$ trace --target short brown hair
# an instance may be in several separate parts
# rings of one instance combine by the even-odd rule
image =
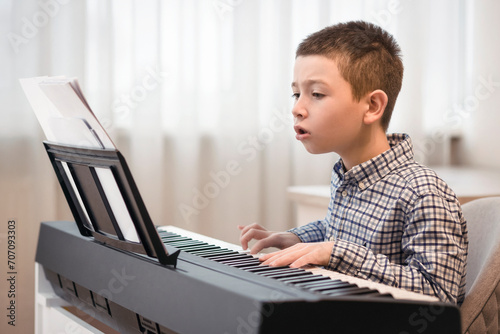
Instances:
[[[310,35],[298,45],[296,56],[319,55],[325,56],[336,61],[340,74],[352,87],[353,98],[358,101],[366,94],[377,89],[383,90],[388,95],[388,102],[381,120],[381,124],[386,132],[388,127],[397,97],[401,88],[403,75],[403,66],[401,58],[401,49],[393,37],[384,30],[373,24],[362,21],[351,21],[330,26]]]

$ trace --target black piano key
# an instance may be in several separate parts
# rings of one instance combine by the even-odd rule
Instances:
[[[167,243],[164,245],[168,245],[174,247],[180,247],[193,246],[197,246],[202,245],[209,246],[210,244],[205,243],[207,242],[193,241],[180,241],[182,242],[177,242]]]
[[[220,262],[224,261],[233,260],[244,259],[249,258],[249,256],[245,254],[241,254],[237,253],[238,254],[227,255],[223,255],[211,257],[210,259],[214,261]]]
[[[261,275],[264,276],[269,276],[273,275],[277,273],[292,273],[297,272],[297,269],[293,268],[286,267],[286,268],[279,269],[275,271],[270,271],[258,273]]]
[[[321,275],[312,275],[314,276],[304,277],[295,277],[284,279],[282,279],[282,281],[288,283],[296,285],[296,284],[301,283],[307,283],[320,282],[331,281],[330,277],[326,277]]]
[[[224,249],[222,249],[226,251],[216,253],[211,255],[205,255],[204,257],[211,260],[214,260],[220,257],[226,257],[234,255],[239,255],[240,253],[238,252]]]
[[[279,273],[275,273],[277,274],[266,276],[272,278],[279,280],[283,278],[298,277],[298,276],[302,277],[303,276],[307,276],[312,275],[312,273],[305,271],[296,271],[298,272]]]
[[[300,268],[293,268],[287,267],[289,268],[279,270],[279,271],[275,273],[267,273],[263,275],[270,277],[268,276],[273,276],[277,274],[278,274],[278,272],[282,272],[283,274],[290,273],[306,273],[309,275],[311,275],[311,273]]]
[[[230,266],[234,265],[232,264],[243,263],[251,263],[256,265],[257,267],[259,264],[251,259],[236,259],[236,260],[218,261],[217,262]]]
[[[213,250],[208,250],[196,251],[192,251],[189,253],[202,257],[210,257],[210,256],[226,254],[230,251],[226,249],[215,249]]]
[[[162,242],[165,243],[169,243],[181,241],[188,241],[192,240],[191,238],[183,237],[161,237]]]
[[[257,263],[258,261],[259,260],[255,258],[250,256],[247,256],[243,257],[234,259],[230,259],[222,260],[217,261],[217,262],[224,263],[229,262],[242,261],[249,260],[253,261]]]
[[[199,243],[204,243],[204,242],[197,240],[187,239],[189,240],[173,240],[163,241],[163,243],[171,245],[178,244],[182,244]]]
[[[249,267],[253,267],[258,266],[258,264],[251,262],[238,262],[240,263],[225,264],[233,267],[238,268]]]
[[[275,271],[278,270],[287,269],[291,269],[287,266],[277,266],[273,267],[266,265],[259,265],[258,267],[249,269],[246,269],[246,271],[258,274]]]
[[[243,261],[226,262],[226,263],[219,262],[221,263],[228,266],[236,268],[253,267],[259,266],[258,265],[258,263],[251,261],[245,260],[241,260]]]
[[[189,253],[193,251],[211,250],[218,249],[220,248],[217,246],[204,245],[200,245],[198,246],[194,246],[179,248],[182,250]]]
[[[182,238],[174,238],[172,239],[164,239],[164,241],[163,242],[168,244],[181,243],[196,243],[203,242],[203,241],[191,239],[189,238],[186,239]]]
[[[218,262],[229,266],[233,266],[237,264],[245,263],[249,263],[253,264],[257,266],[260,265],[256,262],[251,260],[251,259],[248,259],[244,260],[240,260],[226,261]]]
[[[329,281],[305,283],[298,283],[297,286],[300,287],[304,288],[308,290],[312,290],[313,289],[327,287],[327,288],[332,287],[336,287],[340,286],[341,287],[351,283],[346,282],[339,280],[331,280]]]
[[[207,251],[203,251],[201,252],[189,252],[192,254],[200,257],[209,259],[209,256],[213,256],[215,254],[224,254],[224,252],[218,251],[211,252]]]
[[[243,254],[239,252],[229,250],[228,254],[227,255],[221,254],[217,254],[213,255],[210,259],[214,261],[221,260],[225,258],[229,259],[229,258],[233,257],[238,258],[248,257],[248,255],[247,254]]]
[[[164,231],[158,231],[159,236],[163,238],[170,238],[177,237],[181,237],[181,235],[171,232],[165,231]]]
[[[257,266],[257,264],[247,263],[240,263],[242,264],[238,264],[232,265],[232,267],[240,269],[243,269],[249,267],[253,267]]]
[[[216,261],[221,261],[235,259],[239,259],[244,258],[248,255],[235,252],[234,253],[228,254],[218,255],[214,255],[208,258],[211,260]]]
[[[201,247],[199,246],[207,247],[211,245],[204,243],[180,243],[178,244],[169,244],[169,246],[174,247],[179,249],[183,249],[191,247]],[[218,247],[216,246],[211,246],[214,247]]]
[[[344,284],[339,283],[337,284],[318,286],[307,289],[311,291],[325,291],[339,289],[354,288],[352,287],[359,288],[355,285],[350,283],[345,282],[341,282]]]
[[[162,240],[163,244],[173,246],[178,244],[180,245],[184,244],[188,244],[195,243],[194,241],[190,240],[182,240],[174,241],[170,242]]]
[[[309,285],[306,284],[305,289],[312,291],[323,291],[327,289],[331,289],[342,288],[357,286],[355,284],[348,282],[340,281],[336,281],[313,283]]]
[[[159,232],[159,236],[162,238],[170,239],[173,238],[185,238],[192,239],[190,238],[176,234],[168,233]]]
[[[186,239],[186,237],[184,237],[177,235],[164,235],[160,233],[159,234],[161,240],[166,240],[164,241],[179,239],[181,238]]]
[[[176,233],[168,231],[162,230],[157,229],[157,233],[160,235],[176,235]]]
[[[169,246],[174,247],[180,249],[188,247],[197,246],[209,246],[209,244],[200,242],[182,242],[180,243],[176,243],[168,244]]]
[[[326,284],[341,284],[345,283],[345,282],[338,279],[331,279],[328,281],[323,282],[311,283],[300,283],[296,284],[297,286],[307,288],[305,289],[309,288]]]
[[[210,249],[212,250],[195,251],[198,253],[208,253],[210,252],[214,254],[215,255],[221,255],[216,253],[226,253],[231,252],[231,250],[224,248],[223,248],[216,246],[218,248]],[[195,253],[193,251],[192,253],[193,255]],[[195,254],[195,255],[199,255],[197,254]]]
[[[215,261],[217,262],[221,262],[221,263],[225,262],[234,261],[249,260],[256,261],[257,263],[258,259],[253,257],[246,254],[240,254],[242,255],[241,257],[237,257],[232,259],[222,259]]]
[[[325,290],[321,291],[322,294],[325,294],[331,296],[338,296],[355,295],[359,295],[364,294],[371,293],[374,291],[370,289],[365,287],[366,288],[361,288],[355,285],[351,287],[341,288],[337,289]]]
[[[246,263],[250,263],[258,265],[259,264],[258,260],[252,258],[249,258],[245,259],[232,260],[222,261],[218,262],[224,264],[231,266],[235,265],[236,264]]]

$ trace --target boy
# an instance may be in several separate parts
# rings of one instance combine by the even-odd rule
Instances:
[[[408,135],[400,134],[385,135],[402,82],[403,70],[399,47],[391,35],[374,25],[366,22],[349,22],[328,27],[309,36],[298,46],[292,88],[295,101],[293,111],[296,137],[311,154],[335,152],[341,157],[333,169],[331,183],[331,198],[326,218],[286,232],[271,232],[257,224],[239,227],[241,234],[240,239],[243,249],[247,249],[250,239],[258,240],[251,249],[252,254],[268,247],[279,247],[280,251],[264,255],[260,258],[265,265],[300,267],[311,263],[346,274],[438,297],[443,301],[462,304],[464,296],[467,250],[468,244],[466,223],[456,196],[448,186],[431,170],[414,161],[411,141]]]

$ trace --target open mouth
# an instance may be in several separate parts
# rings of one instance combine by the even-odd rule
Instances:
[[[300,141],[305,140],[308,138],[309,138],[310,134],[308,131],[297,125],[293,127],[296,133],[296,139]]]
[[[297,134],[300,135],[308,134],[308,132],[301,127],[299,126],[295,126],[294,129]]]

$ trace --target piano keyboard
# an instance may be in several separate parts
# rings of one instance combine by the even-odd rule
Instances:
[[[308,266],[303,268],[273,267],[261,265],[257,255],[250,255],[247,251],[243,251],[241,247],[173,226],[158,227],[158,233],[165,244],[191,254],[261,276],[270,278],[312,292],[334,297],[339,296],[357,296],[381,298],[388,298],[436,302],[438,298],[413,292],[350,276],[313,266]]]
[[[457,306],[446,303],[422,300],[433,298],[402,291],[379,284],[366,282],[314,267],[304,269],[272,268],[260,265],[259,260],[236,246],[173,227],[159,227],[159,234],[164,238],[168,252],[177,250],[173,245],[183,250],[179,255],[176,267],[162,265],[154,258],[117,249],[81,235],[76,225],[70,222],[43,222],[40,229],[36,260],[42,267],[46,277],[55,293],[85,313],[124,334],[154,333],[158,334],[175,333],[329,333],[333,330],[344,333],[419,333],[423,332],[460,334],[460,314]]]

